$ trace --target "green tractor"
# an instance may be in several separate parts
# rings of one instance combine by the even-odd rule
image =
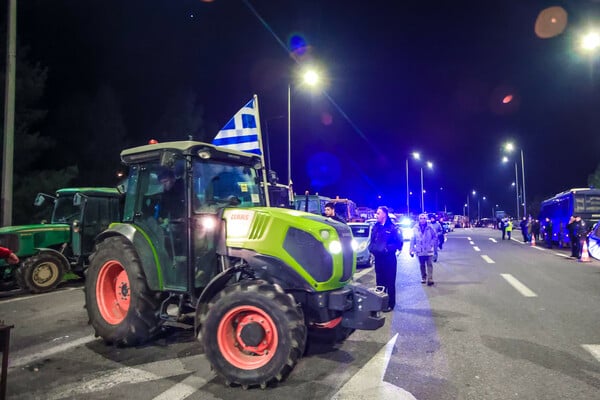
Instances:
[[[1,289],[8,290],[19,287],[32,293],[39,293],[51,291],[61,283],[66,273],[72,273],[81,276],[88,262],[88,258],[93,248],[95,236],[107,228],[111,222],[120,221],[122,194],[115,188],[64,188],[56,191],[56,196],[40,193],[36,197],[34,204],[38,206],[47,205],[49,200],[53,202],[52,216],[50,223],[4,227],[0,228],[0,245],[11,249],[21,259],[18,265],[10,265],[4,260],[0,260],[1,281]]]
[[[387,308],[388,296],[380,290],[364,287],[352,280],[356,262],[352,233],[347,225],[316,215],[284,208],[266,207],[261,181],[261,161],[258,156],[192,141],[150,144],[122,151],[121,159],[129,168],[123,219],[99,235],[86,275],[86,308],[95,333],[108,344],[133,346],[142,343],[173,326],[193,330],[214,370],[230,385],[267,387],[285,378],[305,351],[308,335],[314,331],[320,339],[343,340],[356,329],[376,330],[386,322],[380,310]],[[175,201],[165,189],[180,186]],[[177,183],[167,183],[168,179],[175,179]]]

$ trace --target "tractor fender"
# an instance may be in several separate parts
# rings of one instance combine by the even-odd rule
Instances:
[[[38,252],[29,256],[25,258],[29,258],[35,255],[42,253],[50,253],[56,255],[61,261],[63,265],[65,273],[66,272],[70,272],[71,270],[70,263],[68,259],[64,256],[64,254],[54,249],[50,248],[36,248],[37,251]],[[20,261],[20,266],[24,260],[22,258]]]
[[[138,255],[145,275],[147,284],[150,289],[156,291],[162,290],[162,277],[159,270],[161,264],[156,249],[148,235],[137,226],[132,224],[114,223],[107,229],[99,234],[96,238],[96,244],[109,237],[118,236],[122,236],[131,243]]]

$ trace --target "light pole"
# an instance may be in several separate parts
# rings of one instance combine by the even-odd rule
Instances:
[[[408,161],[409,159],[407,156],[406,161],[406,190],[407,212],[407,217],[411,216],[410,215],[410,199],[409,194],[410,196],[409,181],[409,165]],[[415,151],[415,152],[410,153],[413,159],[420,160],[420,153]]]
[[[517,161],[515,161],[515,181],[514,183],[516,191],[516,208],[517,220],[520,220],[520,208],[519,193],[518,174],[518,170]],[[508,157],[504,156],[502,160],[505,163],[509,161]]]
[[[288,107],[287,111],[288,127],[288,185],[292,186],[291,169],[291,84],[288,84],[287,103]],[[314,87],[320,82],[320,77],[318,73],[313,69],[306,69],[302,74],[302,82],[310,86]]]
[[[521,165],[522,175],[522,182],[523,204],[523,217],[527,217],[526,195],[525,184],[525,173],[524,158],[524,154],[522,148],[520,150]],[[505,151],[509,152],[509,153],[516,149],[512,142],[507,142],[504,147]],[[517,165],[517,161],[515,160],[516,179],[518,179]],[[518,198],[518,181],[517,183],[517,200]],[[517,210],[517,218],[520,220],[519,215]],[[518,208],[520,208],[520,204],[519,206]]]
[[[421,165],[420,169],[421,177],[421,213],[424,213],[425,211],[424,198],[424,191],[423,172],[423,168]],[[429,161],[428,160],[426,164],[429,169],[432,169],[433,167],[433,163]]]

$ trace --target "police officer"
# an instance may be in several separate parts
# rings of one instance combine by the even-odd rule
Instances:
[[[375,256],[375,264],[376,282],[377,286],[384,286],[389,296],[389,307],[383,311],[387,312],[393,310],[395,306],[395,291],[397,268],[396,250],[402,251],[403,241],[402,233],[388,217],[389,212],[387,207],[381,205],[377,210],[375,215],[377,220],[372,229],[369,251]]]

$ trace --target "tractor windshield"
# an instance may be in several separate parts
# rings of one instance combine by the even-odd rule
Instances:
[[[209,212],[216,208],[226,206],[249,207],[264,205],[261,194],[257,172],[252,168],[245,166],[226,164],[213,161],[211,162],[199,162],[194,163],[193,180],[195,197],[194,202],[194,212],[198,213]]]
[[[69,196],[65,197],[59,197],[55,200],[55,204],[53,213],[52,218],[52,223],[71,223],[74,219],[78,219],[80,216],[80,207],[73,204],[73,196]]]

